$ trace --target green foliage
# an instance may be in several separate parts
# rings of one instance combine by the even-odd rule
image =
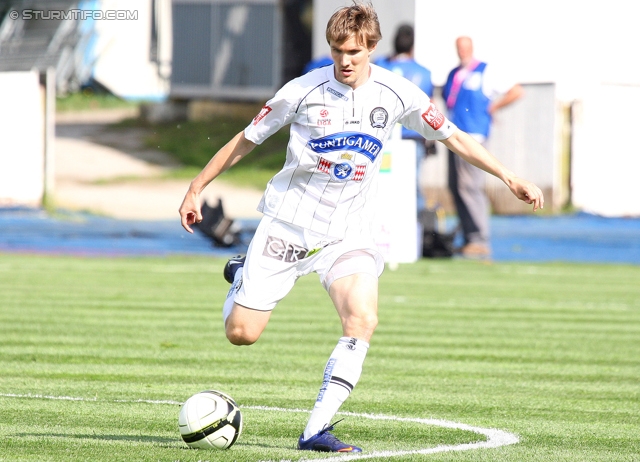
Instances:
[[[291,294],[278,305],[262,338],[252,347],[233,347],[224,338],[220,309],[228,288],[221,275],[224,260],[201,257],[139,258],[82,258],[0,254],[0,460],[15,461],[159,461],[245,461],[327,459],[327,455],[292,450],[306,419],[319,387],[325,362],[342,331],[329,299],[314,275],[301,278]],[[473,432],[414,423],[411,418],[441,419],[512,432],[521,438],[518,444],[494,449],[370,459],[390,461],[636,461],[640,454],[640,284],[640,267],[615,265],[533,264],[487,264],[455,260],[423,261],[383,273],[380,282],[380,324],[372,340],[362,378],[341,411],[362,414],[397,416],[408,420],[377,420],[346,413],[335,435],[372,451],[399,451],[480,441],[485,437]],[[211,387],[231,394],[242,408],[246,426],[237,444],[227,452],[187,450],[177,432],[178,404],[194,393]]]
[[[246,127],[250,120],[242,118],[226,117],[218,116],[208,121],[186,121],[178,123],[168,123],[151,126],[146,141],[149,146],[171,154],[185,166],[195,168],[199,171],[207,164],[214,154],[238,133]],[[253,187],[262,191],[271,177],[281,169],[284,164],[289,136],[289,129],[286,127],[270,137],[263,143],[255,148],[253,152],[221,176],[220,178],[238,185]]]
[[[56,110],[60,112],[81,111],[88,111],[100,109],[131,108],[137,107],[139,103],[124,100],[112,94],[106,93],[95,93],[88,89],[83,91],[70,94],[65,96],[56,97]]]

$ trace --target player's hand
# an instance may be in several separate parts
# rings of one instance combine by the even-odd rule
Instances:
[[[517,198],[529,204],[533,204],[533,211],[544,208],[544,197],[542,191],[535,184],[519,178],[515,178],[509,187]]]
[[[201,210],[199,194],[191,191],[188,191],[179,209],[179,213],[181,218],[181,224],[186,231],[193,234],[193,229],[189,226],[195,223],[200,223],[202,220]]]

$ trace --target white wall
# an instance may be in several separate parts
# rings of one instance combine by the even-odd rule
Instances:
[[[604,215],[640,215],[640,201],[635,200],[634,173],[640,170],[640,146],[626,136],[635,133],[640,122],[640,61],[637,57],[640,40],[640,29],[637,25],[637,2],[625,0],[610,0],[604,3],[575,0],[541,0],[526,3],[503,0],[448,0],[444,12],[442,3],[431,0],[416,0],[416,59],[432,70],[434,83],[442,86],[448,73],[458,62],[454,44],[456,36],[467,35],[473,38],[477,57],[499,67],[522,83],[554,82],[559,103],[576,103],[572,152],[572,197],[574,205],[586,211]],[[517,172],[526,177],[528,172]]]
[[[640,147],[634,137],[638,133],[640,100],[640,86],[603,84],[575,107],[576,119],[573,142],[573,151],[581,154],[574,156],[572,165],[573,205],[588,212],[606,216],[640,216],[640,202],[637,191],[638,179],[640,171]]]
[[[8,72],[0,74],[0,205],[18,205],[37,206],[41,204],[44,188],[44,94],[39,84],[38,72]]]
[[[157,65],[150,61],[151,25],[151,0],[100,0],[100,10],[122,10],[130,12],[137,12],[137,19],[121,20],[106,20],[96,21],[95,29],[98,36],[95,51],[97,58],[92,76],[116,95],[128,99],[162,100],[167,97],[169,89],[169,81],[160,77]],[[159,35],[161,57],[168,62],[171,56],[171,5],[169,0],[159,1],[159,12],[163,19],[162,28]],[[164,69],[165,73],[171,69]],[[167,73],[167,78],[171,75]]]
[[[443,85],[449,71],[458,64],[454,41],[458,36],[467,35],[473,38],[477,57],[501,69],[502,73],[522,83],[554,83],[558,105],[576,103],[580,110],[573,127],[575,137],[572,149],[572,194],[574,206],[603,215],[640,215],[640,201],[630,200],[636,196],[633,183],[627,176],[639,171],[640,147],[636,142],[622,141],[628,133],[635,133],[640,123],[640,61],[637,57],[640,34],[636,2],[625,0],[609,0],[605,4],[580,0],[539,0],[535,2],[514,2],[510,0],[449,0],[445,2],[433,0],[373,0],[381,23],[383,38],[374,57],[391,51],[395,28],[402,22],[414,23],[416,33],[416,60],[431,70],[435,86]],[[327,20],[337,8],[351,4],[351,0],[314,0],[314,57],[328,52],[324,34]],[[428,182],[441,184],[446,173],[443,158],[436,167],[431,159]],[[559,142],[555,140],[554,163],[560,159]],[[541,136],[557,137],[556,130]],[[554,164],[547,169],[552,172],[558,169]],[[619,169],[626,169],[620,177]],[[528,171],[518,173],[526,177]]]
[[[539,0],[535,2],[515,2],[508,0],[448,0],[444,12],[442,2],[433,0],[415,0],[416,18],[416,59],[432,70],[435,85],[444,85],[448,71],[458,64],[454,44],[456,36],[465,35],[473,37],[477,58],[505,67],[519,81],[525,83],[556,82],[559,100],[568,101],[584,97],[599,82],[640,84],[640,62],[634,56],[640,37],[635,2],[624,0],[609,0],[606,4],[576,0]]]

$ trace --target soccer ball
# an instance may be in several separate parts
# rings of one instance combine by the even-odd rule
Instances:
[[[235,401],[229,396],[219,391],[207,390],[191,396],[181,407],[178,420],[179,430],[183,440],[190,448],[207,449],[227,449],[235,443],[242,430],[242,415]]]

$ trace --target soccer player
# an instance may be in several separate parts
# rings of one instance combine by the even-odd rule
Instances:
[[[325,30],[334,65],[314,70],[285,84],[245,129],[219,150],[191,183],[179,211],[183,228],[192,233],[191,225],[201,220],[200,194],[212,180],[246,156],[259,144],[286,124],[291,124],[290,139],[283,168],[270,180],[258,208],[264,215],[249,246],[246,257],[230,259],[223,273],[231,285],[223,310],[226,336],[234,345],[250,345],[257,341],[267,324],[274,307],[291,289],[300,276],[316,272],[333,303],[342,324],[343,333],[326,364],[319,393],[306,427],[298,440],[298,449],[334,452],[361,452],[361,448],[341,441],[332,434],[331,420],[358,382],[372,335],[378,323],[378,279],[383,269],[383,259],[375,245],[371,229],[376,208],[375,197],[383,144],[398,122],[430,139],[438,140],[469,162],[500,178],[518,198],[538,208],[543,206],[543,193],[533,184],[515,176],[480,145],[445,118],[418,87],[404,78],[370,63],[370,57],[381,37],[377,15],[372,5],[354,0],[353,6],[341,8],[332,15]]]

